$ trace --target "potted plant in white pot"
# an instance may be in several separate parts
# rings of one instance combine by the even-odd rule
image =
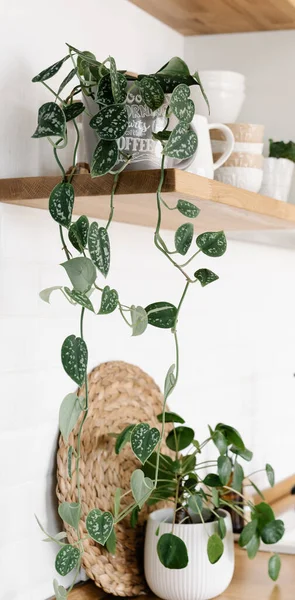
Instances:
[[[234,570],[234,543],[231,518],[228,511],[234,511],[243,521],[243,527],[239,537],[239,545],[246,550],[249,558],[253,559],[257,553],[261,542],[272,544],[280,540],[284,533],[284,523],[277,519],[254,482],[247,480],[263,498],[257,506],[243,494],[244,470],[239,461],[240,457],[247,461],[252,461],[253,453],[246,448],[239,432],[231,426],[219,423],[214,430],[209,427],[209,437],[201,443],[195,439],[194,429],[183,425],[184,421],[178,414],[167,412],[158,416],[159,421],[169,423],[173,423],[173,428],[166,438],[167,448],[175,453],[174,459],[161,452],[157,484],[147,501],[151,506],[160,500],[173,501],[172,507],[157,510],[150,514],[147,525],[144,558],[145,575],[149,586],[156,595],[167,600],[208,600],[220,594],[229,586]],[[157,461],[157,454],[153,452],[142,467],[145,477],[154,480]],[[275,581],[278,577],[280,569],[280,558],[278,554],[272,554],[268,562],[269,577]],[[203,448],[210,443],[214,443],[220,454],[216,460],[204,460],[202,456]],[[268,463],[265,468],[270,485],[274,486],[274,471]],[[187,454],[181,455],[181,450],[186,450]]]
[[[295,143],[291,141],[287,143],[280,141],[275,143],[271,138],[269,141],[269,157],[264,159],[263,174],[263,178],[260,193],[264,195],[272,197],[278,200],[287,201],[291,186],[294,169],[295,155]]]

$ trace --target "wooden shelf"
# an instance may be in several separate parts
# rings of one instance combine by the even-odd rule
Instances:
[[[194,35],[215,34],[295,29],[295,0],[258,0],[254,3],[250,0],[189,0],[185,2],[180,0],[137,0],[129,0],[134,4],[185,36]]]
[[[165,174],[163,197],[170,206],[174,206],[179,198],[186,199],[197,204],[201,211],[200,215],[194,222],[196,231],[212,230],[239,231],[295,229],[295,206],[211,180],[180,170],[168,169]],[[114,220],[126,223],[154,227],[156,222],[156,194],[160,173],[158,169],[148,171],[127,171],[121,174],[116,192]],[[44,209],[48,207],[48,197],[54,186],[60,181],[60,177],[28,177],[30,178],[7,179],[0,180],[0,202]],[[75,214],[83,214],[100,219],[107,219],[109,211],[109,200],[113,179],[111,175],[93,179],[87,174],[75,176],[73,180],[76,198],[74,210]],[[163,228],[175,230],[185,218],[177,211],[163,210]]]

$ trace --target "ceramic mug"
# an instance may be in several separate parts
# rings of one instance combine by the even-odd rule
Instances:
[[[195,155],[187,161],[187,165],[184,167],[175,160],[167,159],[166,164],[167,167],[184,168],[189,172],[212,179],[214,176],[214,171],[222,166],[231,154],[234,147],[234,137],[232,131],[225,125],[221,123],[208,123],[207,117],[195,114],[191,126],[196,133],[198,138],[198,146]],[[210,129],[218,129],[225,135],[225,148],[221,155],[215,163],[213,159],[210,137]],[[176,120],[174,116],[170,119],[172,128],[176,125]]]

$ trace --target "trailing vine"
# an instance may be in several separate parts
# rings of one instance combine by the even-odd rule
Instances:
[[[61,245],[66,260],[62,264],[70,283],[46,289],[39,294],[48,303],[53,291],[59,290],[69,303],[80,306],[79,330],[65,339],[61,349],[61,360],[66,374],[83,390],[83,394],[69,393],[62,402],[59,415],[59,427],[65,443],[68,447],[68,476],[76,472],[76,502],[63,502],[59,507],[59,513],[63,521],[75,531],[76,542],[69,544],[63,541],[67,537],[64,532],[47,538],[59,545],[55,563],[56,572],[63,577],[73,570],[74,578],[68,591],[54,579],[54,589],[57,600],[65,600],[77,579],[84,551],[79,526],[81,515],[80,463],[83,428],[89,409],[87,378],[88,350],[84,335],[84,322],[86,314],[107,315],[117,310],[134,336],[143,334],[148,325],[172,330],[175,347],[175,364],[168,368],[165,380],[161,431],[144,422],[129,426],[117,436],[115,447],[117,454],[129,441],[135,455],[143,465],[155,453],[155,465],[153,478],[146,476],[140,467],[132,473],[129,490],[124,495],[132,492],[133,500],[126,509],[120,510],[121,490],[116,491],[113,511],[101,511],[98,506],[86,516],[87,535],[114,554],[116,545],[115,525],[130,513],[132,525],[135,525],[139,511],[158,488],[160,464],[164,459],[160,452],[164,431],[167,398],[174,391],[179,375],[179,354],[177,327],[185,297],[192,284],[199,283],[203,287],[218,279],[217,275],[206,268],[199,268],[190,276],[185,269],[201,253],[213,258],[222,256],[226,250],[226,239],[223,231],[202,233],[196,237],[197,249],[184,263],[180,262],[192,246],[194,235],[192,220],[198,217],[199,209],[187,200],[179,199],[175,206],[168,205],[161,196],[165,177],[165,157],[179,160],[193,156],[197,149],[197,136],[190,125],[195,112],[194,104],[190,97],[190,85],[198,85],[206,97],[197,73],[191,75],[187,66],[180,58],[173,58],[154,74],[133,76],[124,71],[118,71],[112,56],[100,63],[89,51],[82,52],[68,44],[68,54],[32,79],[45,86],[55,99],[40,106],[34,138],[47,138],[53,149],[53,154],[61,173],[61,180],[52,191],[49,198],[49,213],[59,227]],[[122,303],[117,290],[100,282],[109,275],[111,251],[109,232],[115,211],[115,194],[121,172],[132,162],[132,156],[120,150],[119,141],[127,130],[130,117],[127,107],[127,96],[133,89],[137,90],[151,114],[160,109],[169,98],[165,111],[166,121],[163,131],[154,132],[154,139],[162,143],[162,154],[159,184],[156,196],[157,220],[155,225],[154,244],[158,250],[184,278],[184,287],[177,306],[167,301],[157,301],[145,307]],[[90,126],[98,137],[91,163],[91,177],[99,177],[110,173],[113,177],[108,219],[105,226],[101,226],[95,221],[90,224],[87,215],[72,219],[75,196],[74,184],[80,135],[76,120],[84,112],[88,113]],[[175,248],[169,251],[161,233],[162,210],[175,210],[190,220],[179,227],[175,234]],[[76,137],[70,174],[66,174],[69,165],[63,165],[59,154],[68,144],[67,125],[73,121]],[[72,67],[56,91],[47,83],[69,59]],[[79,93],[94,100],[97,112],[91,116],[82,100],[74,100]],[[78,429],[76,448],[69,443],[69,438],[77,425]],[[79,80],[63,100],[64,90],[75,77]],[[172,114],[178,119],[177,125],[169,131],[169,121]],[[98,308],[94,306],[93,293],[100,294],[100,304]]]

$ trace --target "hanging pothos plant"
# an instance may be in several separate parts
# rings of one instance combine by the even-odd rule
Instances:
[[[118,310],[134,336],[143,334],[148,325],[171,330],[175,345],[175,364],[170,366],[165,379],[163,413],[169,396],[175,388],[179,374],[179,355],[177,327],[181,309],[189,288],[196,283],[204,287],[218,279],[217,275],[209,269],[200,267],[189,274],[186,269],[198,254],[216,258],[224,254],[228,245],[223,231],[201,233],[194,241],[194,228],[191,221],[199,216],[199,209],[187,200],[179,199],[175,206],[168,205],[161,196],[165,173],[165,157],[180,159],[188,158],[196,152],[198,140],[190,125],[194,115],[194,104],[190,97],[190,85],[198,85],[207,100],[197,73],[191,75],[187,66],[181,58],[173,58],[154,74],[134,77],[125,72],[117,70],[115,61],[111,56],[102,62],[97,61],[93,54],[68,46],[68,54],[60,60],[34,77],[33,82],[41,82],[53,95],[53,100],[42,105],[39,110],[37,127],[33,138],[48,138],[61,173],[61,180],[51,192],[49,200],[49,212],[59,227],[62,248],[66,259],[62,264],[69,280],[68,285],[52,287],[41,292],[40,297],[48,303],[53,290],[60,290],[69,303],[80,306],[80,323],[77,331],[69,335],[62,344],[61,359],[65,371],[78,386],[84,386],[85,393],[83,398],[74,393],[69,393],[62,402],[59,415],[60,430],[68,449],[68,474],[72,477],[72,457],[75,457],[76,483],[76,502],[64,502],[58,507],[61,518],[76,531],[77,543],[69,544],[62,540],[67,536],[64,532],[47,538],[59,544],[55,565],[58,574],[64,576],[75,569],[72,585],[68,591],[54,579],[54,589],[57,600],[64,600],[74,585],[82,563],[83,547],[79,526],[81,510],[80,468],[81,438],[89,406],[87,379],[88,349],[84,337],[84,322],[86,311],[99,315],[106,315]],[[133,158],[120,151],[118,141],[128,128],[129,116],[126,105],[128,82],[139,89],[146,106],[154,112],[161,107],[169,94],[165,128],[153,135],[162,145],[161,171],[156,195],[157,219],[155,224],[154,243],[159,251],[185,278],[178,305],[160,299],[147,306],[127,305],[122,302],[118,291],[102,283],[109,273],[111,252],[109,230],[115,210],[114,197],[119,174]],[[116,492],[114,512],[103,512],[97,507],[86,516],[86,527],[90,537],[114,554],[116,544],[115,525],[130,513],[134,524],[138,511],[157,488],[158,482],[161,443],[163,438],[165,422],[163,418],[161,429],[152,428],[146,423],[140,423],[123,432],[116,441],[117,452],[128,440],[135,455],[142,463],[155,451],[155,468],[153,478],[146,477],[140,468],[132,473],[130,485],[134,500],[127,509],[120,511],[120,490]],[[75,96],[81,93],[94,99],[97,106],[96,114],[91,115],[90,125],[97,134],[97,144],[91,161],[91,176],[96,177],[111,173],[113,177],[109,216],[105,226],[89,221],[86,214],[73,221],[75,194],[73,183],[80,134],[75,119],[86,109],[82,101],[74,101]],[[162,210],[176,210],[189,220],[180,226],[175,233],[175,247],[169,250],[161,234]],[[73,156],[73,168],[68,176],[60,158],[60,152],[67,144],[67,124],[72,121],[77,135]],[[53,90],[48,81],[68,62],[71,68],[57,90]],[[69,435],[77,424],[78,428],[77,444],[75,448],[68,444]],[[100,307],[94,307],[91,295],[95,289],[100,293]],[[64,99],[64,89],[74,78],[78,79],[71,92]],[[169,120],[172,113],[178,121],[173,129],[169,129]],[[190,257],[181,262],[194,244],[195,248]]]

